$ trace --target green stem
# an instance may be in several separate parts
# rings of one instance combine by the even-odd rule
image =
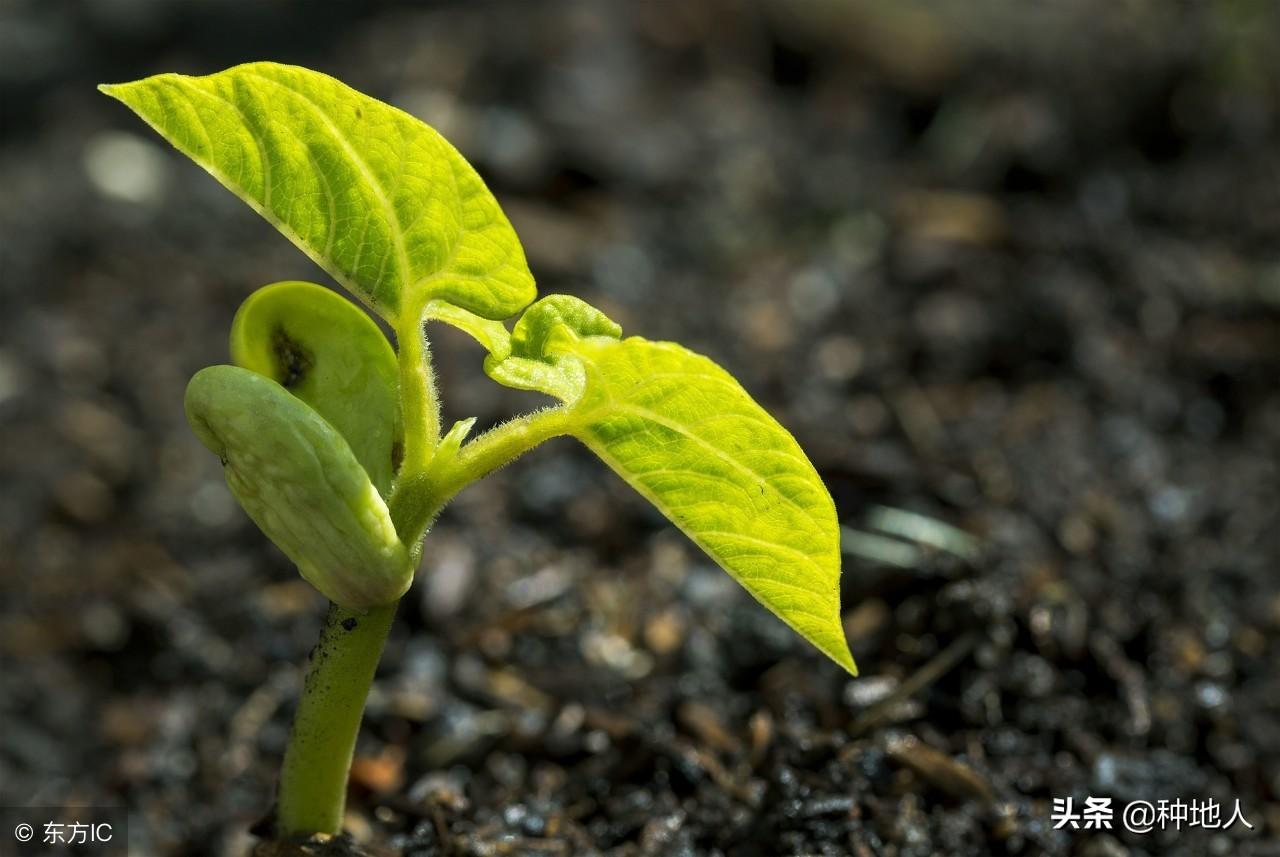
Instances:
[[[399,482],[389,502],[392,521],[405,544],[417,544],[430,522],[458,491],[467,485],[488,475],[546,440],[569,432],[575,423],[574,414],[562,407],[552,407],[524,415],[488,431],[465,445],[450,460],[433,462],[429,468]]]
[[[573,412],[561,405],[529,413],[494,428],[462,447],[457,456],[452,460],[442,481],[451,486],[456,485],[455,491],[467,484],[481,479],[552,437],[568,433],[578,420]]]
[[[397,330],[401,404],[402,408],[405,446],[401,474],[418,474],[426,468],[440,439],[440,414],[436,384],[423,322],[424,306],[406,306],[406,313]]]
[[[364,706],[396,609],[396,603],[359,612],[331,604],[319,642],[311,654],[310,664],[285,755],[278,793],[277,821],[278,833],[286,837],[316,833],[341,834],[348,778]]]

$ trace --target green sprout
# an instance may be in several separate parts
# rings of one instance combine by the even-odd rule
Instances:
[[[229,487],[246,512],[331,604],[305,683],[279,782],[275,827],[282,836],[340,833],[349,771],[362,711],[398,600],[410,586],[431,522],[459,491],[553,436],[573,435],[664,514],[769,610],[850,673],[857,674],[839,619],[839,528],[832,499],[798,443],[717,364],[676,344],[628,336],[600,311],[572,296],[552,295],[539,299],[517,235],[479,176],[454,148],[424,122],[313,70],[256,62],[204,77],[165,74],[100,89],[123,103],[276,227],[394,331],[398,349],[360,307],[319,285],[297,282],[270,284],[249,296],[232,323],[231,362],[198,371],[186,391],[186,413],[197,436],[222,462]],[[468,441],[474,417],[442,431],[437,391],[423,324],[435,320],[463,329],[486,349],[484,371],[500,385],[547,394],[559,404],[527,413]]]

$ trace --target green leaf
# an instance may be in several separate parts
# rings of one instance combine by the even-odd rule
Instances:
[[[530,308],[514,328],[510,357],[485,361],[490,376],[507,385],[544,391],[566,402],[568,429],[693,540],[765,606],[849,672],[857,674],[842,628],[839,595],[840,564],[839,531],[834,504],[819,476],[794,438],[748,395],[735,379],[709,359],[673,343],[653,342],[637,337],[619,339],[620,329],[597,310],[573,298],[549,295]]]
[[[409,587],[414,572],[411,557],[397,535],[385,503],[343,437],[325,419],[275,381],[250,370],[234,366],[212,366],[198,372],[188,385],[185,402],[188,419],[200,440],[223,461],[225,478],[234,496],[263,532],[298,566],[301,575],[334,603],[350,608],[362,609],[396,601]]]
[[[753,400],[729,374],[707,358],[672,343],[657,343],[634,337],[619,342],[597,338],[581,340],[573,347],[586,372],[585,391],[574,407],[582,426],[574,434],[690,537],[763,604],[849,672],[857,674],[842,628],[839,595],[840,563],[838,523],[833,503],[819,476],[793,437]]]
[[[313,283],[290,281],[263,286],[244,301],[234,319],[230,339],[232,362],[271,378],[307,404],[340,432],[382,496],[388,496],[394,471],[394,460],[401,437],[397,357],[385,335],[363,311],[340,295]]]
[[[395,325],[406,308],[415,313],[427,300],[441,299],[488,319],[507,318],[534,299],[535,287],[517,237],[481,178],[452,146],[425,123],[316,71],[271,63],[251,63],[201,78],[167,73],[131,83],[101,86],[102,91],[126,104],[167,139],[255,209],[343,285]]]

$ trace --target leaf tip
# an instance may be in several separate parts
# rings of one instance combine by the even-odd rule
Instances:
[[[98,84],[96,88],[99,92],[124,104],[132,109],[136,110],[131,100],[131,95],[135,95],[138,89],[138,85],[141,81],[114,83],[106,83]]]
[[[833,624],[830,634],[824,634],[821,640],[809,637],[820,650],[834,661],[853,677],[857,677],[859,673],[852,651],[849,645],[840,609],[836,606]]]
[[[801,634],[819,650],[847,672],[850,676],[855,677],[859,676],[859,671],[846,637],[841,619],[838,612],[834,618],[833,626],[829,626],[827,633],[815,634],[801,632]]]
[[[857,677],[860,673],[853,657],[847,646],[841,646],[836,652],[832,653],[833,659],[853,677]]]

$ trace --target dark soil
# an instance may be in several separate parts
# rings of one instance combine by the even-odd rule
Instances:
[[[243,206],[91,86],[163,70],[210,71],[253,57],[300,62],[329,71],[434,123],[484,172],[520,230],[543,291],[568,291],[603,305],[629,332],[680,340],[716,357],[793,430],[829,483],[848,531],[843,592],[848,630],[864,677],[852,681],[788,631],[572,442],[555,442],[462,495],[431,534],[421,576],[401,609],[360,740],[344,849],[417,857],[453,855],[1259,855],[1280,853],[1280,140],[1280,7],[1264,3],[947,4],[802,2],[639,4],[572,2],[446,5],[16,1],[0,8],[0,480],[0,803],[127,804],[136,855],[245,855],[267,813],[305,658],[325,607],[239,511],[181,415],[182,387],[197,368],[226,360],[225,334],[239,300],[266,281],[322,275]],[[433,338],[449,416],[492,421],[538,403],[484,380],[477,348],[441,330]],[[1123,832],[1117,812],[1127,801],[1238,799],[1253,829]],[[1052,829],[1053,798],[1112,797],[1115,830]],[[899,539],[889,509],[918,513]]]

